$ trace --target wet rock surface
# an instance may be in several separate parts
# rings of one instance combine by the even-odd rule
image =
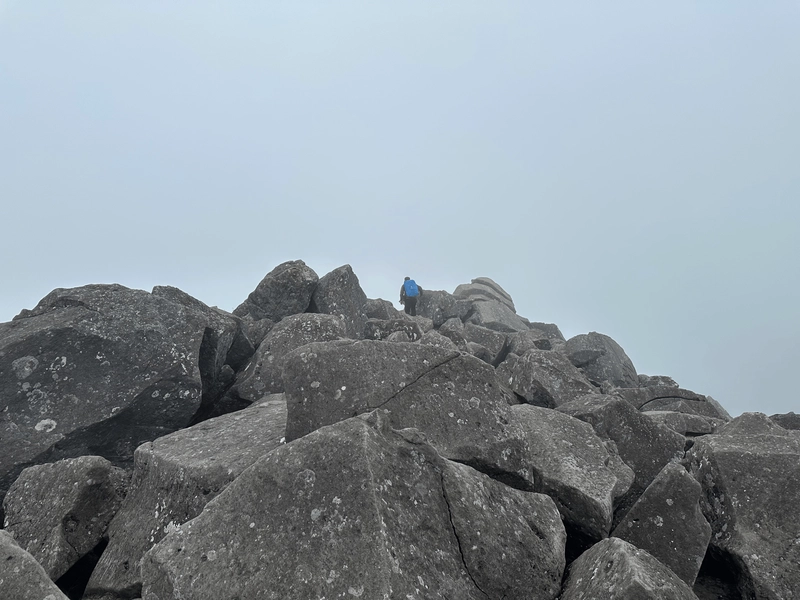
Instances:
[[[701,600],[800,598],[797,509],[800,451],[794,415],[745,414],[733,420],[716,399],[681,388],[671,377],[639,375],[620,346],[608,336],[591,333],[565,340],[556,324],[532,322],[516,314],[513,300],[494,280],[477,278],[453,292],[423,290],[416,318],[400,313],[389,300],[367,299],[347,264],[320,278],[300,260],[278,265],[232,314],[207,305],[176,288],[161,285],[149,292],[102,285],[55,291],[0,330],[0,495],[13,484],[7,499],[8,521],[1,537],[0,598],[143,600],[286,598],[429,598],[454,599],[694,598],[688,582]],[[126,497],[112,493],[132,471]]]

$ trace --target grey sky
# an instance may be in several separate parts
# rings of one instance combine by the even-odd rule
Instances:
[[[0,321],[6,321],[56,287],[115,282],[141,289],[173,284],[207,303],[232,311],[268,271],[284,260],[303,259],[321,276],[339,265],[351,263],[367,295],[395,301],[403,276],[412,275],[424,288],[449,290],[477,276],[491,276],[513,296],[520,314],[534,321],[556,322],[567,337],[592,330],[608,334],[623,346],[640,373],[671,375],[680,385],[717,398],[731,413],[800,410],[793,369],[800,361],[800,278],[796,261],[800,253],[800,4],[793,2],[424,2],[40,2],[0,0],[0,199],[4,214],[0,248]]]

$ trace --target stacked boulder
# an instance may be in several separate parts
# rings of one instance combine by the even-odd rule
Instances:
[[[788,416],[745,415],[733,420],[713,398],[682,389],[670,377],[640,375],[624,351],[611,337],[593,332],[566,339],[555,324],[531,322],[518,315],[512,297],[491,279],[480,277],[449,292],[424,290],[414,318],[399,312],[387,301],[367,298],[349,264],[320,277],[300,260],[275,267],[232,314],[208,306],[175,288],[158,287],[151,293],[111,285],[56,291],[0,329],[0,492],[4,496],[4,530],[0,532],[0,590],[17,598],[81,598],[99,600],[294,598],[536,599],[607,598],[800,598],[800,523],[793,508],[800,491],[800,442]]]

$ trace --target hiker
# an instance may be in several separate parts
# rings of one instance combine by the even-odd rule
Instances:
[[[400,293],[400,303],[404,305],[404,312],[412,316],[416,316],[416,305],[418,297],[421,295],[422,289],[409,277],[405,277]]]

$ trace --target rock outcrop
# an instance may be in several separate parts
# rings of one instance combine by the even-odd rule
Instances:
[[[530,321],[517,314],[512,297],[490,278],[477,278],[451,292],[423,290],[416,318],[400,313],[389,301],[367,298],[349,264],[320,277],[300,260],[275,267],[232,314],[207,305],[176,288],[161,285],[149,293],[112,284],[59,289],[0,329],[0,497],[6,493],[4,531],[0,531],[0,599],[141,600],[295,598],[546,600],[602,598],[768,600],[800,598],[797,502],[800,458],[796,415],[745,414],[734,420],[714,398],[681,388],[671,377],[638,374],[622,348],[609,336],[593,332],[566,339],[555,324]]]

